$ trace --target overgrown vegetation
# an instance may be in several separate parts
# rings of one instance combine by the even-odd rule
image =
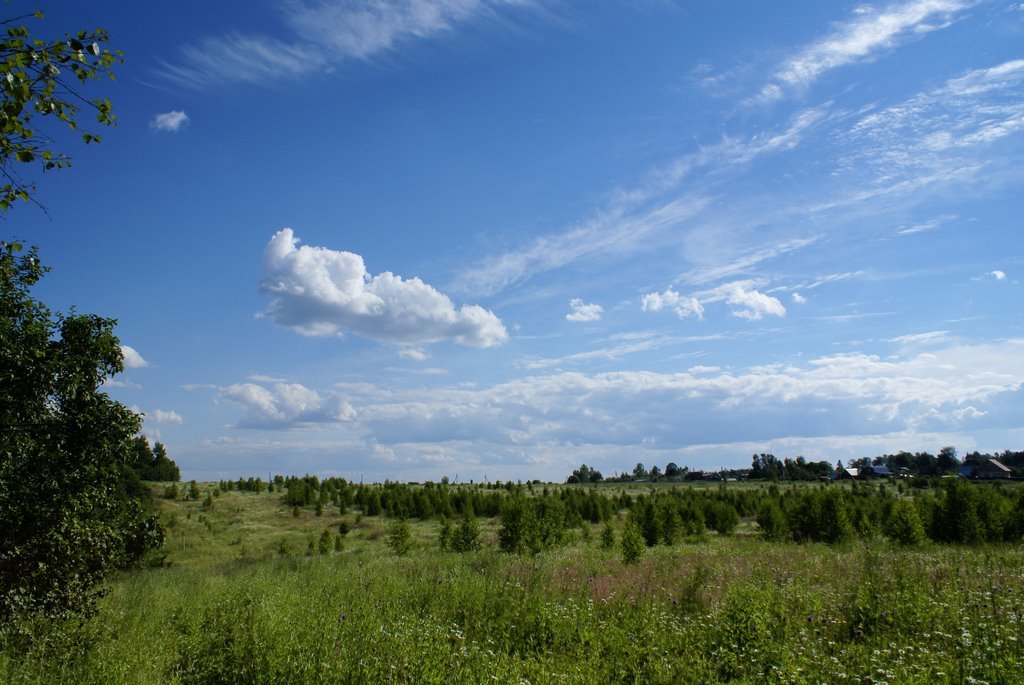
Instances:
[[[564,526],[557,545],[510,549],[511,521],[540,515],[542,503],[571,517],[578,487],[492,489],[478,486],[430,486],[464,500],[496,494],[519,519],[464,511],[452,519],[369,516],[360,505],[326,506],[319,517],[310,503],[293,516],[284,492],[224,490],[209,510],[201,504],[220,484],[198,484],[198,499],[157,500],[166,528],[169,566],[123,573],[92,622],[65,625],[24,652],[0,651],[0,681],[111,683],[308,682],[664,682],[1021,682],[1019,665],[1024,659],[1024,546],[1002,542],[959,544],[898,540],[881,528],[865,535],[860,514],[900,520],[910,512],[932,512],[920,530],[931,530],[943,516],[1019,503],[1020,487],[957,482],[930,490],[854,485],[690,487],[666,486],[644,491],[598,488],[593,497],[613,503],[608,516]],[[790,515],[802,528],[811,514],[823,517],[834,543],[763,540],[759,525],[746,513],[731,534],[719,534],[708,522],[700,534],[683,526],[665,538],[674,511],[704,512],[703,503],[727,502],[744,511],[775,507],[789,528]],[[453,541],[463,525],[479,546],[456,544],[444,551],[438,534],[447,525]],[[644,534],[648,513],[662,523],[652,548]],[[392,495],[428,486],[360,486]]]

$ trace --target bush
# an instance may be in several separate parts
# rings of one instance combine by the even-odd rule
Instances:
[[[638,526],[634,521],[630,520],[626,524],[622,531],[621,542],[622,561],[626,564],[632,564],[638,562],[642,556],[646,548],[646,542]]]
[[[407,521],[400,519],[391,524],[389,531],[387,541],[388,546],[395,555],[402,556],[407,555],[411,548],[411,534]]]
[[[911,500],[898,500],[893,504],[886,527],[886,533],[891,539],[899,544],[908,546],[921,544],[925,538],[925,531],[917,508]]]
[[[467,510],[453,532],[451,543],[451,549],[456,552],[463,553],[475,551],[481,548],[479,523],[471,510]]]
[[[770,541],[781,541],[787,539],[789,535],[789,529],[786,517],[775,500],[769,500],[762,505],[757,514],[757,522],[761,537]]]

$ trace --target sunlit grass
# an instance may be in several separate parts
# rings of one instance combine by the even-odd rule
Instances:
[[[1024,551],[1019,545],[895,547],[880,539],[841,546],[763,542],[747,521],[733,537],[709,535],[672,546],[651,548],[636,565],[624,565],[617,549],[602,549],[599,525],[572,531],[570,543],[535,556],[506,555],[496,550],[497,520],[482,521],[484,550],[463,555],[438,550],[438,521],[409,521],[413,549],[399,558],[387,548],[388,520],[326,506],[319,517],[308,507],[295,516],[278,495],[225,492],[207,508],[199,501],[158,502],[163,519],[170,523],[165,566],[129,572],[116,579],[94,620],[14,662],[0,656],[0,680],[15,682],[154,683],[266,682],[548,683],[663,682],[1024,682]],[[343,520],[349,526],[339,551],[306,554],[326,529],[335,537]]]

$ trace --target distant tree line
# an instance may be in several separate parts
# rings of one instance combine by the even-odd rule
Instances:
[[[750,469],[725,469],[717,471],[698,471],[670,462],[662,470],[657,464],[648,468],[640,462],[629,472],[618,473],[610,477],[604,477],[600,471],[585,464],[572,471],[565,482],[569,484],[590,484],[602,482],[674,482],[704,480],[816,481],[831,477],[845,470],[840,460],[834,465],[827,461],[808,461],[802,456],[780,459],[770,453],[754,453]],[[1024,451],[1015,452],[1008,450],[994,455],[970,452],[961,462],[954,447],[943,447],[936,456],[926,452],[904,452],[848,460],[845,468],[854,469],[883,466],[895,474],[911,476],[939,476],[951,474],[963,466],[980,466],[990,459],[996,459],[1009,468],[1018,476],[1024,475]]]

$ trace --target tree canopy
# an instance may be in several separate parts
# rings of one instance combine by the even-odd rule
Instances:
[[[162,543],[162,531],[130,485],[132,440],[140,428],[140,416],[102,392],[103,382],[123,369],[123,359],[113,320],[93,315],[55,314],[31,295],[31,289],[45,273],[34,248],[25,252],[20,244],[0,242],[0,531],[0,625],[9,627],[23,617],[38,615],[57,619],[92,611],[101,583],[111,569],[133,564]]]
[[[112,66],[122,60],[121,53],[103,48],[109,38],[105,29],[83,30],[59,39],[34,38],[22,21],[43,18],[41,11],[0,22],[5,28],[0,41],[0,177],[0,210],[7,211],[16,199],[29,201],[35,189],[35,184],[24,179],[17,166],[34,165],[43,171],[68,167],[71,161],[67,154],[57,149],[47,129],[60,122],[81,135],[85,143],[100,142],[100,136],[93,132],[79,129],[79,114],[83,108],[93,110],[99,125],[115,125],[115,120],[109,99],[88,99],[78,91],[84,84],[105,74],[113,78]]]

